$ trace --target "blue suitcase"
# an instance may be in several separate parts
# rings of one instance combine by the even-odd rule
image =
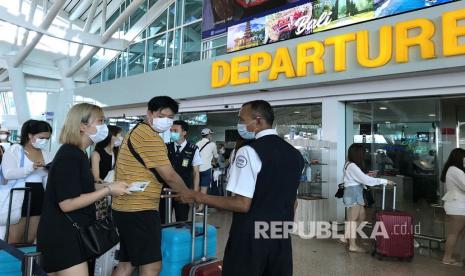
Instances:
[[[0,254],[0,275],[5,276],[21,276],[22,274],[21,262],[13,256],[1,249]],[[37,252],[36,247],[34,246],[30,246],[26,247],[18,247],[19,250],[25,253],[30,253]]]
[[[193,219],[192,223],[187,222],[170,224],[166,225],[162,230],[162,239],[161,243],[162,259],[162,270],[159,276],[181,276],[182,270],[184,266],[192,262],[193,259],[200,259],[203,255],[204,238],[203,223],[195,223],[195,205],[192,208],[192,215]],[[217,229],[212,225],[207,225],[207,257],[216,257]],[[195,242],[195,252],[192,252],[192,228],[194,224],[196,233]],[[167,199],[167,215],[168,221],[170,221],[171,215],[170,200],[169,196],[165,196]],[[207,217],[207,208],[204,208],[204,224]],[[192,253],[194,253],[194,257],[192,257]]]
[[[25,191],[27,194],[28,205],[27,212],[26,229],[24,235],[24,245],[17,245],[14,247],[24,253],[34,253],[38,251],[35,245],[26,245],[26,238],[28,234],[27,230],[29,221],[30,206],[31,198],[31,193],[30,188],[13,188],[10,192],[9,209],[6,228],[7,230],[4,238],[8,241],[9,234],[9,230],[11,209],[13,196],[15,191]],[[0,275],[5,276],[22,276],[22,262],[15,257],[4,250],[0,250]],[[2,243],[5,243],[2,239]],[[15,250],[12,247],[11,250]],[[7,246],[7,244],[4,245]]]

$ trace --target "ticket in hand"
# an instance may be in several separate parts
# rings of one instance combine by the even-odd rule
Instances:
[[[128,190],[131,192],[141,192],[145,191],[146,187],[148,186],[149,182],[134,182],[129,186]]]

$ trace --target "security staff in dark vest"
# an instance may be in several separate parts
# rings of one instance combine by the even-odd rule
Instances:
[[[256,276],[291,276],[293,272],[292,249],[291,239],[288,234],[273,236],[274,230],[280,230],[275,225],[281,225],[281,229],[285,230],[294,220],[297,191],[304,166],[304,160],[299,151],[278,136],[276,130],[272,129],[274,118],[273,110],[269,103],[265,101],[259,100],[245,103],[239,113],[238,133],[246,140],[255,139],[237,151],[235,161],[231,169],[227,186],[227,190],[235,194],[231,197],[223,197],[194,193],[194,198],[180,197],[186,202],[193,200],[198,203],[206,204],[210,206],[233,211],[233,217],[229,236],[224,255],[223,276],[235,276],[239,275]]]
[[[190,143],[186,139],[189,127],[188,123],[181,120],[173,121],[173,125],[171,128],[171,142],[167,144],[168,156],[174,169],[180,176],[186,184],[189,189],[200,190],[199,185],[199,167],[202,163],[198,147],[194,144]],[[174,208],[176,221],[187,221],[189,213],[190,204],[185,204],[175,200],[172,203]],[[160,200],[160,214],[162,223],[166,223],[165,214],[166,211],[165,200]]]

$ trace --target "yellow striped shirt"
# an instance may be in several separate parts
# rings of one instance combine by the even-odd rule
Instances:
[[[147,168],[154,168],[167,165],[170,165],[167,149],[161,137],[147,123],[141,123],[131,132],[127,134],[121,146],[116,164],[116,180],[125,182],[130,185],[132,183],[138,181],[146,181],[150,182],[144,192],[134,192],[130,195],[125,195],[113,198],[112,208],[118,211],[131,212],[149,210],[158,210],[161,190],[162,186],[151,171]],[[131,154],[127,143],[129,135],[131,136],[131,142],[135,150],[146,164],[147,169]]]

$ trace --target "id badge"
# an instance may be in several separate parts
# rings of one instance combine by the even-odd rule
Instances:
[[[184,167],[188,167],[189,161],[188,159],[183,159],[182,166]]]

